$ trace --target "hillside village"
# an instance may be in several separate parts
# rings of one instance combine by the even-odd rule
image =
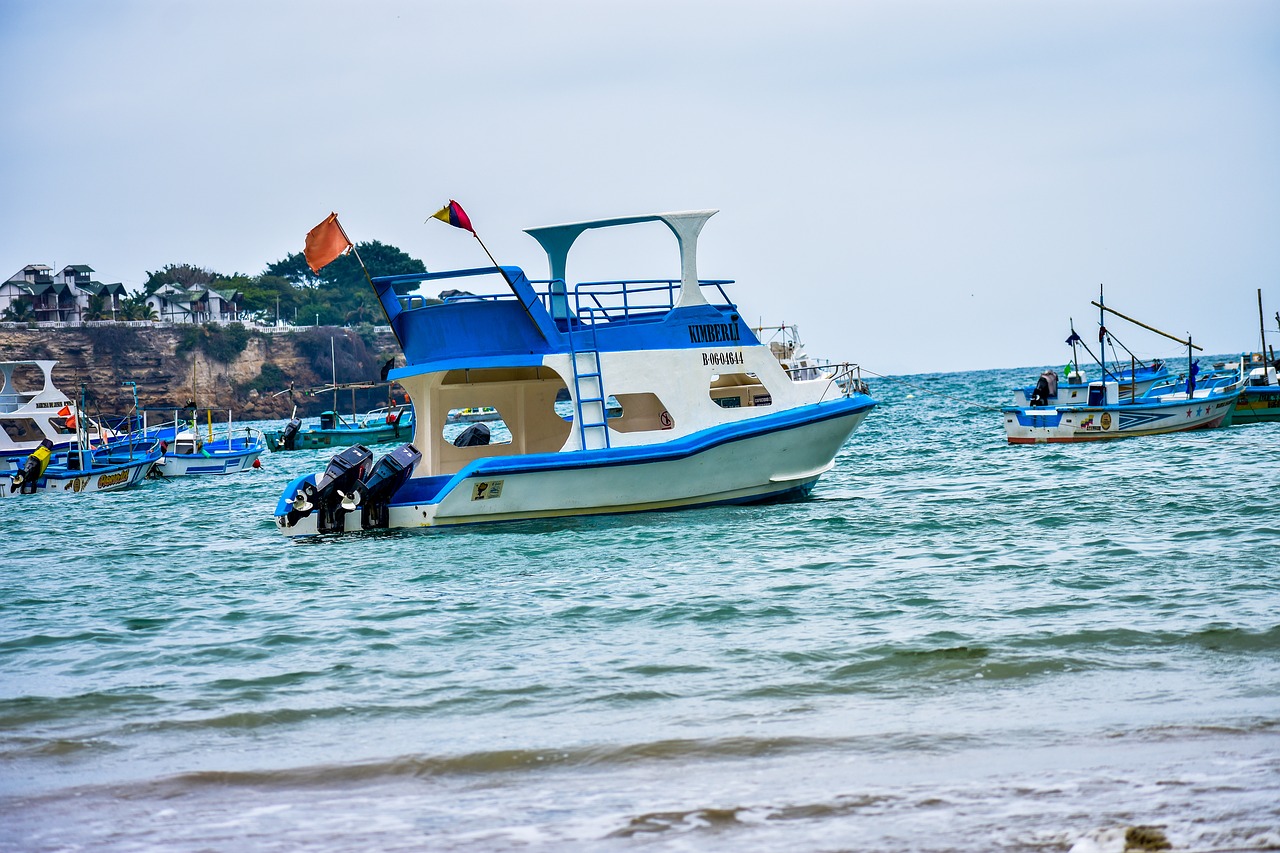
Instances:
[[[129,294],[122,283],[103,283],[93,279],[94,269],[86,265],[69,265],[56,273],[47,265],[29,264],[0,284],[0,320],[43,324],[78,325],[84,322],[149,320],[175,324],[226,323],[241,321],[240,294],[236,290],[222,291],[203,285],[184,287],[169,283],[150,294]]]

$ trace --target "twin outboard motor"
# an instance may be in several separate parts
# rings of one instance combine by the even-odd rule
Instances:
[[[53,444],[49,439],[43,439],[40,444],[28,457],[22,469],[12,476],[10,487],[11,491],[17,490],[22,494],[31,494],[35,492],[40,478],[43,474],[52,456]]]
[[[1048,405],[1048,399],[1057,397],[1058,389],[1058,377],[1055,371],[1045,370],[1040,376],[1030,399],[1030,407],[1040,407]]]
[[[294,498],[292,516],[297,513],[299,518],[314,510],[317,514],[317,531],[322,532],[343,531],[345,515],[357,508],[359,501],[358,489],[360,482],[371,468],[373,453],[363,445],[356,445],[340,452],[332,457],[325,471],[316,479],[317,484],[305,483]]]
[[[294,450],[296,439],[301,427],[301,420],[294,416],[287,424],[277,440],[277,450]]]
[[[391,499],[408,479],[421,459],[421,454],[413,444],[405,444],[382,457],[374,466],[372,471],[359,487],[360,500],[362,508],[362,529],[386,528],[388,524],[388,505]]]
[[[491,434],[488,425],[482,422],[477,422],[464,429],[453,441],[454,446],[459,447],[484,446],[490,443]]]

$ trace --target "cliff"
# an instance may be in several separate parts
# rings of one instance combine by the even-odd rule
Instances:
[[[289,417],[296,402],[299,416],[313,416],[333,406],[333,394],[308,394],[306,390],[329,384],[334,371],[330,351],[336,356],[338,383],[376,381],[385,361],[401,353],[389,328],[365,326],[359,330],[325,327],[285,331],[228,330],[211,327],[164,325],[135,326],[105,323],[71,328],[30,328],[8,324],[0,326],[0,360],[56,359],[55,384],[72,397],[85,382],[92,402],[90,410],[122,414],[133,406],[132,383],[136,383],[139,406],[183,406],[194,400],[198,406],[232,410],[237,421]],[[386,404],[386,389],[341,393],[338,405],[342,411],[363,410]]]

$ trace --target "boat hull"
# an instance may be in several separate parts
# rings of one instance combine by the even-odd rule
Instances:
[[[1280,421],[1280,386],[1271,386],[1255,387],[1246,386],[1242,391],[1238,402],[1232,417],[1232,424],[1241,424]]]
[[[118,491],[136,486],[145,480],[159,458],[159,452],[127,462],[82,470],[59,466],[50,466],[30,488],[29,493],[50,493],[71,494]],[[13,473],[0,473],[0,496],[16,495],[24,493],[13,486]]]
[[[268,447],[274,452],[331,447],[345,447],[357,444],[369,445],[411,440],[415,431],[411,421],[397,425],[374,428],[349,428],[329,430],[313,429],[303,429],[295,435],[292,447],[280,447],[281,430],[264,431]]]
[[[775,500],[805,494],[833,464],[837,452],[876,403],[866,398],[813,405],[804,416],[798,411],[775,418],[759,418],[760,424],[717,427],[662,446],[481,459],[449,478],[412,478],[393,498],[387,512],[389,528],[412,528],[600,514],[612,514]],[[317,534],[317,512],[289,524],[287,513],[290,488],[277,509],[277,527],[288,536]],[[344,515],[342,532],[362,530],[360,511]]]
[[[258,447],[250,450],[226,452],[215,452],[208,455],[166,453],[156,465],[156,470],[166,477],[202,475],[223,475],[236,473],[251,469],[258,458],[265,451],[265,447]]]
[[[1007,438],[1010,444],[1067,443],[1116,439],[1220,427],[1230,422],[1237,399],[1236,393],[1205,399],[1171,401],[1163,403],[1067,407],[1003,408]]]

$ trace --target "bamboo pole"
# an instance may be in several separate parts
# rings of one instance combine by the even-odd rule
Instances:
[[[1180,339],[1175,336],[1155,328],[1111,308],[1094,301],[1091,304],[1100,309],[1115,315],[1151,332],[1161,335],[1174,341],[1184,346],[1188,346],[1197,351],[1203,351],[1202,347],[1192,344],[1189,339],[1185,340]]]

